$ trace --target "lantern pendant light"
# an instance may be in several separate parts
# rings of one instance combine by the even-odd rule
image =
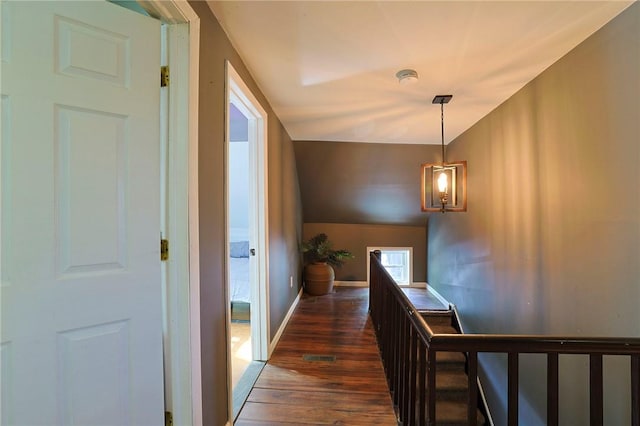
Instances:
[[[436,104],[440,104],[441,110],[441,145],[442,155],[440,163],[432,163],[422,164],[421,199],[422,197],[421,207],[422,211],[429,212],[439,211],[443,213],[448,211],[451,212],[459,212],[466,211],[467,204],[466,195],[466,171],[467,165],[466,161],[448,162],[446,160],[444,138],[444,104],[449,102],[452,98],[452,95],[436,95],[431,103]]]

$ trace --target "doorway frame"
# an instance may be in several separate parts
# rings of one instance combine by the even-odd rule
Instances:
[[[174,424],[201,426],[203,422],[202,413],[202,387],[200,313],[199,236],[198,197],[198,134],[200,19],[187,2],[179,0],[138,0],[139,4],[153,17],[167,25],[168,46],[168,64],[171,74],[169,89],[168,139],[167,212],[167,236],[170,240],[170,257],[167,263],[165,321],[168,325],[167,330],[168,349],[171,354],[165,373],[171,376],[165,398],[165,411],[171,411]]]
[[[252,359],[266,361],[269,355],[270,326],[269,313],[268,236],[268,164],[267,160],[268,146],[268,115],[228,59],[225,64],[226,75],[225,136],[225,231],[226,250],[225,263],[228,272],[229,242],[229,220],[228,216],[229,202],[229,192],[228,178],[229,174],[228,155],[230,139],[229,106],[233,102],[248,118],[248,129],[250,168],[250,187],[251,195],[250,206],[255,206],[255,210],[250,213],[250,239],[255,250],[255,279],[251,283],[251,298],[252,303],[250,314],[252,349]],[[227,290],[227,322],[228,380],[230,393],[232,397],[231,374],[231,316],[229,294]],[[229,288],[228,275],[226,288]]]

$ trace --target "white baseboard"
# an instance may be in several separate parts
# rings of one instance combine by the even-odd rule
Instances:
[[[343,287],[369,287],[368,281],[334,281],[334,286]],[[414,288],[426,288],[428,283],[424,282],[413,282],[407,287]]]
[[[433,294],[438,300],[446,306],[448,307],[454,304],[452,304],[445,298],[439,293],[431,286],[428,287],[429,292]]]
[[[286,315],[269,346],[268,351],[269,358],[270,358],[282,335],[294,311],[298,304],[300,299],[303,292],[302,287],[299,292],[288,311]]]
[[[369,286],[367,281],[336,281],[338,280],[334,281],[334,286],[341,287],[367,287]]]

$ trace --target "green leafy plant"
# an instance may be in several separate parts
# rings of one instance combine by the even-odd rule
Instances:
[[[325,262],[334,267],[341,267],[347,259],[355,258],[353,254],[347,250],[343,249],[336,250],[332,248],[332,244],[329,240],[327,234],[321,233],[302,243],[302,251],[306,262],[313,263]]]

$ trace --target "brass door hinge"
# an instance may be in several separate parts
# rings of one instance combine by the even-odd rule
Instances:
[[[165,261],[168,260],[169,256],[169,243],[167,239],[161,239],[160,244],[160,257],[161,261]]]
[[[169,411],[165,411],[165,426],[173,426],[173,417],[171,412]]]
[[[169,68],[168,66],[162,66],[161,69],[160,77],[161,87],[165,87],[169,85],[169,81],[170,77]]]

